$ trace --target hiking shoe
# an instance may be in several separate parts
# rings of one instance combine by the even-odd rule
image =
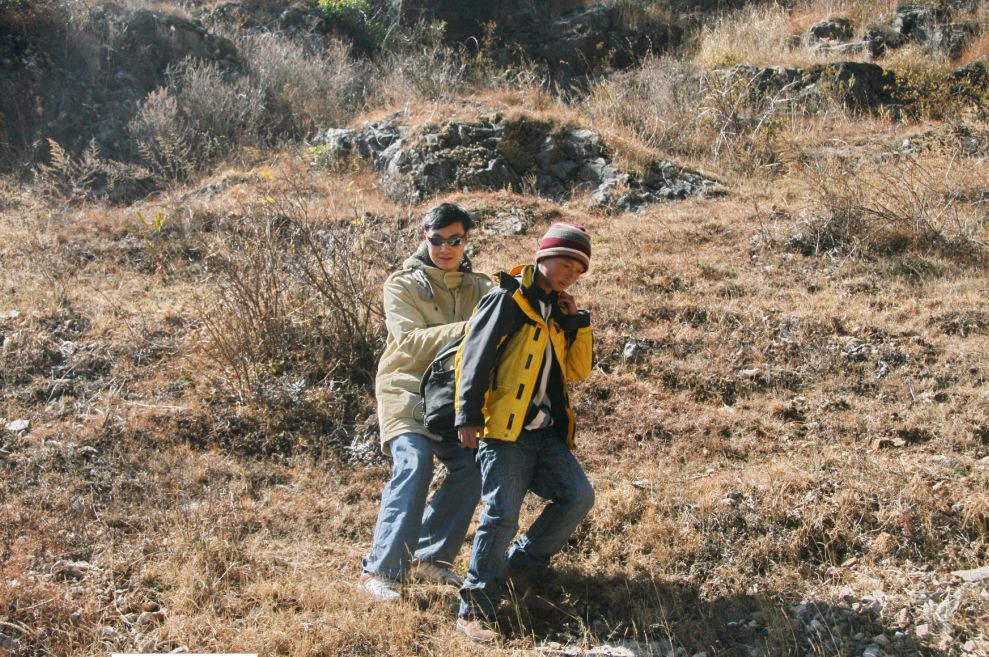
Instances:
[[[401,599],[401,584],[394,580],[370,573],[365,572],[361,576],[359,583],[359,587],[364,591],[380,601],[387,602],[397,601]]]
[[[478,619],[458,618],[456,624],[457,631],[465,635],[474,642],[485,644],[493,643],[499,639],[501,635],[497,630],[493,629],[491,624]]]
[[[454,586],[459,588],[462,584],[462,578],[451,570],[426,561],[414,560],[410,565],[409,573],[411,577],[420,580],[434,583]]]

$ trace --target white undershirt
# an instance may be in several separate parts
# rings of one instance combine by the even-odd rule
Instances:
[[[531,401],[539,410],[534,418],[523,428],[531,431],[541,429],[551,425],[553,420],[550,411],[551,404],[547,392],[553,355],[551,339],[547,339],[546,348],[538,387]],[[541,313],[548,328],[551,305],[540,300],[539,304]]]

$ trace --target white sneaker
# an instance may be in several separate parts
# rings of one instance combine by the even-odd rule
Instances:
[[[462,584],[462,578],[451,570],[441,567],[429,562],[418,560],[413,560],[410,565],[410,576],[416,579],[429,582],[454,586],[459,588]]]
[[[360,588],[380,601],[389,602],[397,601],[401,599],[401,584],[396,581],[370,573],[362,573],[359,583]]]

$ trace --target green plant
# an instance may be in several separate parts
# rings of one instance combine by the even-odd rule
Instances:
[[[328,19],[339,23],[367,41],[365,45],[373,49],[383,44],[386,36],[386,31],[381,24],[373,16],[371,7],[367,0],[319,0],[319,5]]]

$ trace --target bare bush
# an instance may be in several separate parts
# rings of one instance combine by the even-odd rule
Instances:
[[[740,64],[775,64],[785,60],[791,49],[790,19],[788,9],[781,5],[759,5],[753,4],[733,12],[721,15],[706,24],[702,29],[695,61],[703,67],[719,67]]]
[[[834,158],[806,163],[803,170],[813,193],[811,208],[795,225],[791,243],[807,255],[828,252],[883,255],[899,253],[912,248],[935,249],[945,256],[982,262],[989,256],[989,246],[985,238],[989,216],[984,191],[989,183],[989,176],[973,159],[953,156],[932,160],[910,153],[894,153],[889,159],[877,161]]]
[[[150,93],[145,99],[134,118],[130,121],[129,128],[138,152],[148,167],[159,176],[167,180],[184,180],[194,172],[197,163],[194,151],[194,135],[190,127],[183,119],[180,113],[176,96],[165,86]]]
[[[770,89],[758,69],[702,70],[691,64],[666,57],[654,57],[646,60],[640,68],[592,85],[587,101],[588,110],[593,120],[607,122],[631,134],[646,146],[667,152],[697,157],[709,157],[716,163],[743,170],[775,163],[779,160],[777,138],[789,122],[793,101],[792,87],[784,84]]]
[[[407,102],[411,99],[432,99],[458,91],[468,81],[469,63],[465,51],[451,48],[442,42],[443,26],[439,24],[426,24],[420,23],[405,34],[392,37],[395,42],[392,48],[377,62],[369,93],[370,100],[373,104],[386,105]]]
[[[383,339],[383,327],[379,288],[392,264],[387,254],[393,253],[396,234],[379,220],[357,217],[350,221],[313,220],[302,203],[287,198],[262,202],[247,209],[237,227],[214,244],[209,262],[217,288],[200,313],[204,332],[203,351],[216,366],[214,381],[241,400],[269,410],[303,398],[313,387],[332,391],[341,403],[371,384]],[[344,403],[335,413],[334,422],[348,421],[355,410]]]
[[[334,41],[314,52],[278,33],[260,33],[247,36],[241,41],[240,50],[258,87],[264,91],[272,105],[272,122],[280,127],[280,131],[296,137],[308,137],[321,128],[343,125],[362,99],[366,75],[366,66],[350,58],[348,45],[340,41]]]
[[[697,120],[711,131],[711,152],[716,162],[727,158],[736,168],[745,169],[775,165],[779,163],[777,136],[789,123],[789,111],[793,105],[793,84],[786,84],[774,89],[765,85],[761,72],[744,70],[737,71],[708,71],[703,76],[703,95]]]
[[[37,165],[35,172],[35,182],[40,192],[47,197],[77,201],[98,198],[108,198],[112,200],[124,200],[143,186],[150,174],[148,170],[139,166],[121,162],[103,157],[94,139],[79,157],[73,157],[57,141],[49,140],[50,162]]]
[[[168,85],[148,95],[128,127],[138,150],[149,167],[166,179],[181,179],[230,153],[232,149],[245,144],[255,145],[267,138],[265,95],[246,75],[230,78],[214,63],[190,60],[168,70]]]
[[[703,89],[700,71],[692,65],[679,59],[650,56],[641,66],[626,73],[599,80],[592,85],[586,100],[586,108],[593,122],[606,121],[630,132],[647,146],[672,152],[697,153],[705,149],[708,139],[697,119],[697,109],[703,97]]]

